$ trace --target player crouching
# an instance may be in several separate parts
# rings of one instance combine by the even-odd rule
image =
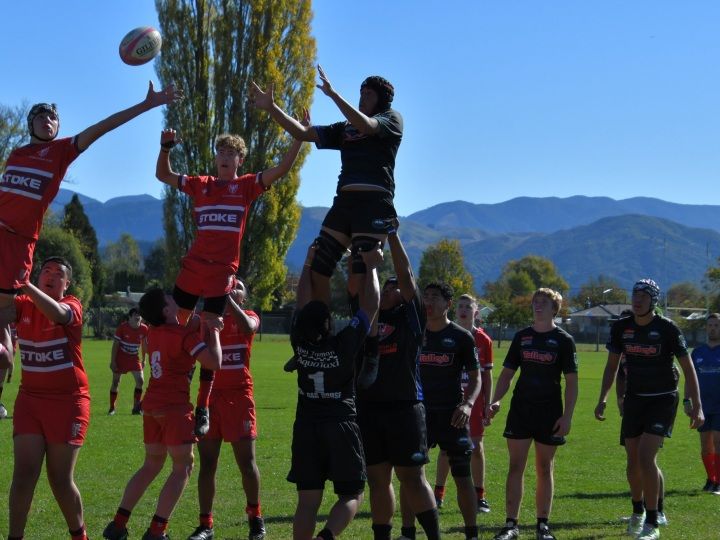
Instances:
[[[144,463],[128,483],[115,517],[104,530],[103,537],[110,540],[125,540],[128,536],[127,523],[133,509],[148,487],[162,469],[167,455],[172,459],[172,470],[160,493],[155,514],[149,528],[143,536],[142,540],[166,540],[168,521],[188,481],[193,464],[194,420],[189,395],[190,380],[188,374],[197,360],[203,368],[218,370],[221,364],[219,333],[222,328],[222,318],[203,320],[205,341],[201,339],[198,323],[180,326],[177,318],[178,308],[172,297],[159,289],[151,289],[140,300],[139,307],[141,315],[151,326],[148,338],[148,350],[150,358],[151,376],[143,404],[143,429],[146,454]]]

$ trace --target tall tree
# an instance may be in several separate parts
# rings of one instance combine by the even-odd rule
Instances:
[[[27,142],[29,138],[25,114],[28,107],[24,104],[14,108],[0,104],[0,170],[4,169],[6,161],[10,153],[14,148]]]
[[[106,247],[103,256],[103,262],[107,279],[106,289],[110,292],[125,290],[128,286],[133,290],[143,290],[145,280],[142,271],[142,256],[138,244],[131,235],[125,233],[120,236],[117,242],[109,243]]]
[[[187,99],[166,110],[166,126],[177,129],[184,143],[171,155],[175,170],[207,174],[214,170],[213,140],[218,133],[229,132],[241,135],[248,145],[249,153],[243,166],[244,171],[258,172],[269,167],[286,152],[291,142],[267,115],[259,115],[249,103],[247,93],[251,79],[266,85],[275,84],[277,101],[284,108],[298,114],[309,105],[314,86],[315,41],[310,35],[312,13],[310,0],[156,0],[160,28],[167,45],[155,67],[163,83],[174,82],[187,90]],[[283,261],[297,230],[300,211],[295,199],[299,183],[299,170],[307,152],[305,147],[286,179],[276,185],[250,208],[241,254],[240,274],[246,278],[253,291],[252,299],[259,308],[270,309],[275,290],[283,288],[287,270]],[[166,274],[174,280],[180,259],[190,245],[194,234],[190,203],[185,195],[166,187],[164,205],[164,219],[168,260]]]
[[[422,287],[432,282],[442,282],[451,285],[457,296],[464,293],[473,294],[473,281],[472,277],[465,267],[462,249],[458,240],[443,239],[425,249],[421,258],[418,276],[419,281]]]
[[[79,240],[81,249],[90,266],[92,277],[93,289],[99,293],[103,289],[103,269],[99,254],[97,235],[86,214],[83,206],[77,194],[74,194],[71,200],[64,206],[64,216],[62,224],[62,228],[72,234]],[[98,303],[101,295],[97,294],[94,299],[96,304]]]

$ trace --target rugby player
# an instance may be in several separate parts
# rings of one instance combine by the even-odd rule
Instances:
[[[0,399],[2,398],[2,394],[4,387],[5,379],[7,372],[12,373],[14,350],[10,330],[7,326],[0,326]],[[8,414],[7,410],[0,400],[0,419],[6,418]],[[8,380],[11,378],[8,374]]]
[[[670,319],[654,314],[660,293],[660,287],[651,279],[642,279],[634,284],[632,292],[633,317],[622,318],[613,324],[607,348],[609,352],[595,415],[598,420],[604,420],[607,396],[616,377],[620,356],[624,355],[626,363],[626,387],[621,428],[628,456],[627,475],[631,491],[633,514],[628,525],[628,533],[642,540],[653,540],[660,537],[658,527],[659,472],[655,457],[665,438],[670,438],[678,403],[677,374],[673,367],[674,358],[678,359],[686,381],[686,394],[692,402],[688,412],[691,428],[698,428],[704,421],[696,373],[687,350],[686,342],[680,330]]]
[[[558,446],[563,445],[570,429],[578,392],[578,367],[574,340],[568,333],[556,326],[554,320],[562,306],[562,295],[548,288],[539,288],[532,296],[533,324],[516,333],[507,354],[491,402],[490,413],[493,417],[500,410],[500,400],[505,396],[518,369],[520,373],[514,389],[503,435],[507,440],[509,456],[509,468],[506,483],[506,523],[493,540],[510,540],[519,537],[518,519],[523,492],[524,472],[531,443],[535,442],[536,484],[536,540],[555,540],[548,523],[552,505],[554,484],[553,471],[555,454]],[[564,406],[561,394],[561,374],[565,377]]]
[[[143,370],[146,360],[146,355],[148,327],[144,324],[137,308],[130,308],[127,317],[127,321],[123,321],[117,328],[114,337],[111,353],[110,369],[113,375],[110,391],[110,405],[108,414],[113,415],[117,412],[115,407],[118,394],[118,388],[121,375],[130,372],[135,380],[134,401],[131,413],[135,415],[141,414],[141,400],[144,381]]]
[[[161,471],[168,455],[172,462],[171,472],[160,492],[154,517],[141,540],[169,540],[165,533],[169,519],[188,481],[193,466],[194,420],[189,395],[190,380],[188,376],[196,361],[207,369],[216,370],[222,365],[219,332],[222,328],[222,318],[209,318],[202,321],[205,342],[201,337],[197,318],[188,326],[179,324],[178,315],[179,309],[173,298],[160,289],[151,289],[142,296],[139,303],[140,314],[151,326],[148,336],[148,347],[151,377],[143,404],[143,427],[145,450],[144,463],[129,481],[114,519],[104,528],[103,537],[110,540],[126,540],[128,536],[127,524],[132,511],[149,486]]]

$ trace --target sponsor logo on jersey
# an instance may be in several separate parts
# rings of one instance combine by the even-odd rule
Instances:
[[[21,319],[21,324],[31,324],[31,320],[29,316],[23,316],[22,321]]]
[[[526,361],[543,364],[549,364],[554,363],[556,357],[556,353],[552,352],[535,350],[536,349],[527,349],[522,351],[522,359]]]
[[[393,354],[397,352],[399,348],[397,343],[390,343],[388,344],[379,344],[378,351],[379,355],[388,355]]]
[[[655,330],[653,330],[648,333],[648,338],[653,340],[657,340],[661,337],[659,332]]]
[[[428,365],[441,366],[443,367],[451,365],[453,361],[454,354],[450,353],[442,353],[442,354],[431,352],[427,352],[419,354],[418,359],[420,364]]]
[[[652,357],[660,355],[661,347],[660,345],[648,345],[632,343],[627,343],[624,347],[625,353],[633,355],[640,356]]]
[[[704,360],[702,357],[698,357],[695,359],[695,363],[697,364],[701,364]]]
[[[387,224],[386,220],[382,219],[375,219],[371,221],[371,226],[375,229],[379,230],[383,230],[387,229]]]
[[[629,328],[624,330],[622,337],[622,339],[633,339],[635,334],[635,330],[631,328]]]
[[[533,337],[531,336],[525,336],[521,338],[521,346],[524,347],[531,345],[532,345],[533,339]]]
[[[395,326],[386,323],[378,323],[378,332],[379,340],[383,340],[392,334],[395,330]]]
[[[454,339],[450,337],[447,337],[442,339],[442,345],[445,347],[450,348],[455,347],[456,343]]]
[[[558,342],[554,339],[551,338],[546,340],[546,345],[552,347],[558,347]]]

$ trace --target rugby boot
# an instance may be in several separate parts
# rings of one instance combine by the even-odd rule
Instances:
[[[659,526],[667,526],[668,524],[668,520],[666,514],[663,512],[658,512],[657,522]]]
[[[659,540],[660,536],[659,528],[649,524],[645,524],[636,538],[638,540]]]
[[[491,510],[488,501],[484,498],[478,500],[478,512],[481,513],[489,513]]]
[[[516,526],[506,526],[501,529],[493,538],[493,540],[513,540],[519,538],[519,528]]]
[[[262,516],[256,516],[249,519],[249,531],[248,540],[264,540],[266,533],[264,522]]]
[[[536,540],[556,540],[556,538],[550,531],[548,525],[543,523],[537,528],[536,533]]]
[[[627,534],[630,536],[637,536],[642,530],[645,518],[645,512],[641,513],[633,513],[630,517],[627,528]]]
[[[195,530],[188,538],[187,540],[212,540],[214,537],[214,532],[213,528],[207,527],[200,524]]]
[[[143,536],[141,540],[170,540],[170,537],[166,534],[156,535],[152,534],[150,529],[147,529]]]
[[[119,527],[113,519],[106,527],[103,532],[103,538],[107,540],[128,540],[128,529],[125,527]]]

